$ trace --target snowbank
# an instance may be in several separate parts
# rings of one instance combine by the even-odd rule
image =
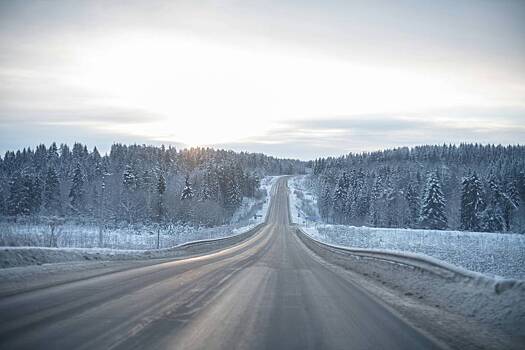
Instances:
[[[347,226],[343,225],[317,225],[307,230],[308,234],[324,242],[337,245],[357,248],[376,249],[424,254],[464,268],[491,276],[498,276],[508,278],[525,279],[525,236],[518,234],[510,234],[429,230],[379,228]]]
[[[332,246],[314,239],[309,235],[298,230],[298,236],[305,245],[328,262],[359,273],[378,282],[382,285],[392,289],[401,291],[406,297],[414,298],[430,306],[443,309],[499,328],[508,334],[520,337],[525,337],[525,281],[497,279],[468,271],[449,265],[438,260],[411,253],[392,254],[387,251],[383,252]]]
[[[260,225],[256,225],[250,229],[242,232],[225,237],[214,239],[191,241],[169,248],[150,250],[130,250],[95,248],[59,248],[37,247],[0,247],[0,268],[6,268],[54,263],[81,261],[87,261],[138,260],[168,258],[186,257],[210,252],[227,247],[240,242],[250,237],[258,231]]]

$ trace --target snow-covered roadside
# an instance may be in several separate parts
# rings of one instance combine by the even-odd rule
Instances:
[[[296,177],[289,181],[290,192],[291,214],[295,222],[301,225],[303,231],[316,239],[330,244],[355,248],[376,249],[400,252],[410,252],[432,257],[463,268],[491,276],[498,276],[509,278],[525,279],[525,236],[518,234],[431,230],[358,227],[343,225],[330,225],[319,222],[318,218],[307,215],[306,212],[312,212],[316,206],[316,199],[308,190],[303,177]]]
[[[66,222],[56,227],[52,233],[50,226],[44,223],[24,222],[0,222],[0,246],[7,246],[11,247],[20,246],[72,248],[104,248],[128,250],[144,250],[157,248],[157,244],[162,248],[169,248],[190,241],[220,238],[245,232],[264,221],[269,203],[268,198],[271,186],[275,183],[276,176],[262,178],[260,188],[263,195],[259,198],[244,198],[241,206],[234,214],[229,224],[213,227],[194,227],[178,224],[157,225],[153,224],[133,225],[124,225],[120,227],[107,228],[102,233],[102,242],[99,225],[91,223]]]
[[[249,237],[256,231],[257,225],[253,227],[228,236],[211,239],[197,240],[183,243],[174,247],[150,250],[129,250],[98,248],[60,248],[38,247],[0,247],[0,267],[5,268],[52,263],[79,261],[106,261],[139,260],[184,257],[204,253],[223,248],[237,243]]]
[[[312,227],[315,223],[320,221],[320,217],[317,205],[317,198],[309,189],[306,182],[307,180],[307,175],[300,175],[289,178],[288,182],[290,210],[291,219],[293,223],[302,225],[305,227]]]
[[[445,320],[454,328],[455,338],[462,338],[458,343],[458,348],[476,348],[480,344],[492,344],[491,348],[516,348],[525,335],[525,281],[513,279],[503,279],[491,277],[493,271],[502,276],[522,278],[525,265],[523,239],[520,235],[493,234],[445,231],[380,229],[365,227],[353,227],[341,225],[329,225],[317,222],[317,218],[307,214],[313,210],[316,200],[312,198],[302,177],[297,177],[289,182],[290,213],[300,230],[297,237],[322,261],[332,268],[344,268],[363,287],[415,323],[433,334],[443,333],[443,339],[451,339],[447,325],[440,324]],[[484,273],[469,272],[459,266],[478,266],[468,269]],[[468,334],[478,334],[475,339],[481,338],[478,343]],[[490,254],[500,257],[500,260],[488,258]]]
[[[360,254],[363,250],[331,246],[313,239],[309,235],[298,232],[297,238],[312,252],[312,256],[331,269],[344,269],[359,286],[389,305],[420,328],[439,338],[458,341],[454,347],[464,349],[477,349],[482,344],[483,348],[498,349],[502,348],[519,349],[525,335],[525,281],[495,279],[443,264],[434,259],[429,259],[429,265],[419,260],[419,254],[399,254],[401,259],[390,259],[379,256]],[[412,262],[410,257],[415,258]]]
[[[427,255],[469,270],[483,273],[489,276],[508,278],[525,279],[525,236],[518,234],[511,234],[447,231],[359,227],[339,225],[317,225],[315,229],[309,228],[308,233],[313,237],[324,242],[337,245],[358,248],[386,250],[400,252],[408,252]]]
[[[242,225],[232,226],[223,226],[216,228],[198,229],[183,236],[179,234],[160,234],[161,249],[120,249],[98,248],[77,248],[21,247],[0,247],[0,268],[15,267],[53,263],[80,261],[94,261],[129,260],[174,257],[185,256],[196,252],[198,253],[220,248],[238,242],[251,234],[253,229],[265,221],[271,199],[270,192],[271,188],[278,178],[273,176],[264,178],[261,182],[261,188],[266,194],[249,209],[240,209],[250,214],[257,213],[256,217],[243,218]],[[150,246],[156,243],[156,235],[149,234],[142,236],[152,240]],[[87,232],[78,233],[85,236]],[[96,232],[92,232],[94,237]],[[194,247],[199,247],[196,251]]]
[[[204,254],[207,254],[233,246],[246,240],[257,232],[257,226],[250,230],[224,238],[188,242],[175,247],[155,250],[123,250],[101,249],[61,248],[30,247],[14,248],[0,248],[0,262],[10,268],[0,268],[0,296],[7,295],[50,285],[82,279],[130,268],[150,265],[163,262],[167,259],[183,259]]]
[[[267,216],[269,207],[272,199],[272,195],[271,191],[273,186],[277,180],[281,176],[267,176],[261,180],[260,188],[266,195],[254,206],[256,211],[252,210],[254,216],[250,216],[248,223],[244,226],[232,230],[232,234],[239,234],[247,231],[266,221]]]

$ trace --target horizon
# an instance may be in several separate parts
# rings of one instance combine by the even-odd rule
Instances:
[[[406,148],[412,151],[416,148],[421,147],[445,146],[450,147],[459,147],[463,145],[475,145],[485,147],[524,147],[525,144],[519,143],[508,144],[500,143],[491,143],[467,142],[443,144],[422,144],[393,147],[389,148],[379,148],[371,150],[354,151],[338,154],[306,159],[298,158],[282,157],[267,153],[253,151],[232,149],[209,146],[192,146],[178,147],[173,144],[147,144],[114,142],[110,146],[105,148],[98,145],[89,145],[77,141],[70,143],[54,141],[48,144],[41,143],[23,147],[16,149],[9,149],[4,151],[0,151],[0,159],[5,159],[5,153],[10,152],[15,153],[27,149],[33,151],[39,146],[44,145],[48,150],[53,142],[59,148],[61,144],[65,144],[71,149],[75,143],[79,143],[83,146],[87,147],[89,153],[93,153],[95,147],[101,156],[109,156],[111,149],[113,145],[152,147],[158,148],[163,147],[167,148],[172,147],[178,151],[188,151],[194,149],[210,149],[216,151],[231,151],[237,153],[243,153],[260,154],[272,157],[276,159],[306,162],[314,161],[318,159],[335,158],[344,157],[350,155],[369,155],[378,152],[392,151]]]
[[[212,1],[202,5],[187,1],[172,3],[168,1],[110,3],[100,1],[78,2],[73,6],[64,1],[49,3],[33,1],[23,3],[7,2],[0,3],[0,108],[1,150],[18,149],[32,143],[75,142],[92,145],[123,143],[211,147],[269,154],[278,157],[307,159],[421,144],[458,144],[462,142],[490,144],[516,144],[525,139],[525,3],[517,1],[501,2],[378,2],[369,6],[357,2],[313,1],[303,4],[289,0],[271,3],[257,1],[246,4]]]

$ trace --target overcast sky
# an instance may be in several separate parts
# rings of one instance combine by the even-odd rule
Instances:
[[[0,1],[0,151],[45,143],[79,141],[106,151],[113,142],[186,145],[204,145],[269,153],[273,155],[309,159],[322,156],[416,144],[474,142],[513,144],[525,141],[525,1],[349,1],[310,0],[248,1],[92,1]]]

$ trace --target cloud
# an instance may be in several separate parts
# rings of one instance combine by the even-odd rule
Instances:
[[[161,144],[174,146],[177,148],[187,148],[184,144],[171,141],[157,141],[148,137],[144,137],[116,132],[112,130],[105,132],[103,128],[96,128],[83,126],[62,124],[38,124],[28,127],[27,124],[10,124],[6,125],[0,125],[0,155],[9,150],[16,150],[28,147],[34,148],[39,144],[44,144],[48,145],[54,142],[72,144],[77,141],[85,144],[90,148],[96,146],[100,152],[104,153],[109,151],[112,144],[117,143],[134,144],[161,145]]]
[[[525,138],[525,108],[515,108],[487,109],[469,108],[429,112],[427,115],[409,114],[402,116],[386,114],[380,115],[355,115],[344,117],[283,122],[280,126],[259,137],[231,143],[216,145],[221,147],[270,153],[275,155],[305,159],[311,159],[321,156],[334,156],[354,152],[370,151],[394,147],[434,144],[470,142],[512,144],[523,142]]]
[[[293,121],[286,121],[257,137],[246,138],[235,142],[213,144],[208,146],[244,151],[261,152],[277,156],[304,159],[312,159],[322,156],[336,156],[354,152],[370,151],[394,147],[449,143],[471,142],[513,144],[523,142],[525,138],[525,109],[517,107],[498,109],[488,109],[470,108],[432,111],[424,115],[420,114],[393,115],[387,114],[356,115]],[[147,127],[147,121],[157,119],[148,119],[143,111],[135,110],[111,110],[67,111],[66,110],[51,112],[42,119],[42,112],[21,114],[7,118],[0,115],[2,151],[20,148],[54,141],[71,143],[77,141],[96,146],[105,151],[115,142],[155,144],[170,144],[183,149],[184,144],[153,136],[130,133],[119,127],[129,124],[143,123]]]
[[[0,125],[4,124],[19,123],[50,125],[90,125],[94,126],[98,125],[119,124],[143,124],[161,120],[160,116],[149,112],[137,109],[117,108],[94,108],[90,109],[61,109],[41,110],[37,111],[33,110],[0,110]]]

